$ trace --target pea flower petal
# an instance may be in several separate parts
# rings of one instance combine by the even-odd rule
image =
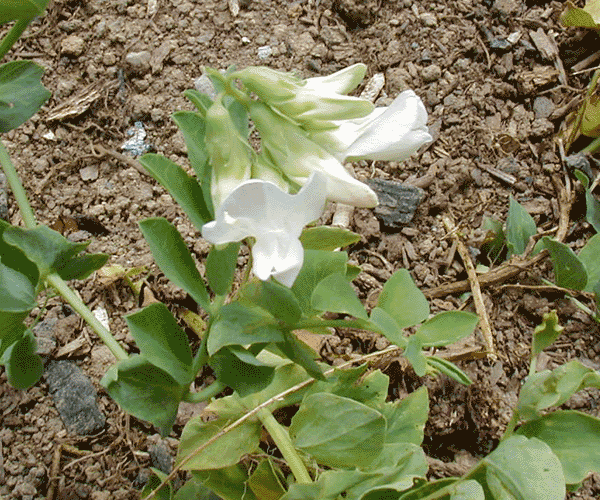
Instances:
[[[252,248],[253,264],[253,272],[260,280],[267,280],[271,275],[285,286],[292,286],[303,264],[304,252],[299,238],[304,226],[320,217],[326,198],[326,180],[322,174],[315,172],[296,195],[291,195],[281,190],[273,183],[257,179],[248,180],[240,184],[223,202],[217,211],[215,220],[204,225],[201,232],[205,239],[216,245],[239,241],[247,237],[252,237],[256,240]]]
[[[427,112],[420,98],[411,90],[407,90],[398,95],[389,107],[379,107],[363,118],[337,121],[338,129],[329,131],[319,132],[310,136],[316,141],[323,145],[327,149],[335,151],[335,155],[340,161],[366,159],[388,161],[402,161],[412,155],[423,145],[433,140],[426,125],[427,117]]]

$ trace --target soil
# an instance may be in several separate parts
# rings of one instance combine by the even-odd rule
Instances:
[[[309,76],[325,75],[359,61],[368,65],[368,77],[381,72],[386,80],[376,104],[386,105],[403,89],[413,88],[426,104],[434,143],[405,163],[363,162],[354,166],[357,177],[395,180],[422,187],[426,193],[411,223],[392,230],[382,225],[372,210],[355,210],[349,227],[363,236],[350,250],[351,259],[364,267],[355,284],[366,304],[372,307],[382,285],[394,270],[405,267],[429,298],[433,312],[474,306],[461,289],[439,288],[466,279],[465,267],[442,220],[451,216],[476,261],[486,263],[479,250],[487,232],[482,227],[486,216],[505,221],[510,195],[522,203],[546,232],[561,231],[564,241],[577,251],[594,232],[585,221],[582,188],[563,166],[558,138],[568,112],[593,73],[577,65],[599,46],[597,35],[559,25],[562,2],[511,0],[435,0],[428,2],[372,0],[242,0],[236,1],[190,0],[53,0],[44,16],[35,21],[9,57],[31,59],[47,69],[42,80],[53,96],[35,118],[4,137],[40,222],[61,229],[74,241],[91,240],[88,251],[110,253],[110,263],[129,268],[146,266],[150,286],[158,297],[176,304],[184,296],[161,276],[136,223],[150,216],[165,217],[175,224],[198,259],[200,268],[209,248],[163,188],[136,167],[131,154],[121,148],[140,121],[146,133],[144,145],[187,167],[184,139],[169,116],[179,109],[193,109],[182,95],[202,74],[202,67],[264,65]],[[444,377],[420,380],[400,359],[388,358],[378,364],[391,378],[392,397],[400,397],[426,383],[430,390],[430,413],[425,442],[433,477],[464,473],[475,460],[493,450],[509,419],[527,369],[531,333],[546,312],[555,309],[565,330],[561,338],[541,356],[539,369],[552,368],[573,359],[600,369],[600,327],[557,290],[535,287],[553,276],[548,257],[521,266],[518,276],[504,277],[482,287],[483,303],[490,317],[494,355],[481,355],[487,345],[481,333],[449,352],[475,383],[466,388]],[[57,319],[47,360],[66,359],[81,367],[98,389],[98,407],[107,418],[104,427],[94,435],[82,436],[66,430],[44,380],[25,392],[11,389],[3,375],[0,391],[0,498],[137,499],[151,462],[175,454],[178,435],[190,412],[181,414],[172,436],[162,441],[151,426],[125,415],[97,383],[112,361],[110,353],[58,298],[49,298],[45,319]],[[97,275],[74,286],[91,309],[105,309],[112,333],[129,350],[136,349],[122,317],[138,308],[138,298],[122,280],[108,281]],[[386,347],[386,341],[360,332],[337,332],[324,350],[329,361]],[[583,391],[565,405],[598,416],[598,392]],[[600,476],[591,475],[571,498],[600,498]],[[555,58],[534,41],[545,34],[560,50]],[[15,225],[22,222],[12,195],[8,196],[8,220]]]

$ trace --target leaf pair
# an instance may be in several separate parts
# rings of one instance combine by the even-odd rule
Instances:
[[[65,280],[84,279],[108,260],[108,256],[101,254],[80,254],[87,244],[70,242],[58,233],[44,226],[29,230],[11,226],[0,219],[0,362],[5,366],[10,384],[18,388],[28,388],[39,380],[43,370],[42,361],[36,353],[37,345],[32,332],[23,323],[33,308],[37,306],[36,297],[48,275],[55,273]]]

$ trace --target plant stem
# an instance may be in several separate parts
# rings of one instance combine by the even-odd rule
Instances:
[[[124,360],[128,358],[128,354],[120,345],[111,334],[100,322],[83,302],[80,298],[65,282],[58,274],[54,273],[47,276],[46,280],[73,308],[87,323],[96,333],[107,346],[118,361]]]
[[[183,398],[184,401],[191,403],[198,403],[206,401],[212,398],[224,390],[227,386],[221,382],[215,380],[215,382],[201,390],[197,392],[191,393],[187,393]]]
[[[590,144],[581,150],[581,153],[588,153],[592,154],[593,153],[600,148],[600,137],[598,137],[593,140]]]
[[[32,20],[32,18],[18,19],[8,33],[0,43],[0,60],[4,57],[25,30]]]
[[[312,480],[302,460],[296,451],[291,441],[287,432],[276,420],[267,408],[261,408],[257,413],[258,417],[279,449],[295,477],[297,482],[301,484],[310,484]]]
[[[25,226],[29,229],[35,228],[37,224],[33,211],[30,205],[25,191],[18,175],[15,167],[3,143],[0,140],[0,163],[19,207]]]
[[[512,416],[503,435],[500,440],[501,441],[502,441],[512,436],[515,428],[518,423],[519,419],[518,412],[514,411]]]

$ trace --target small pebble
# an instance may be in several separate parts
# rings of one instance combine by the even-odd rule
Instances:
[[[98,177],[98,167],[94,165],[86,167],[83,168],[79,171],[81,179],[84,181],[96,180]]]
[[[266,59],[272,55],[273,51],[273,50],[270,45],[266,45],[258,48],[258,51],[257,51],[259,59]]]
[[[433,27],[437,26],[437,20],[435,14],[429,13],[425,13],[420,16],[420,18],[423,24],[427,27]]]
[[[441,67],[435,64],[431,65],[426,67],[421,70],[421,76],[424,82],[428,83],[433,82],[437,80],[441,77],[442,73]]]
[[[61,43],[61,54],[67,56],[78,57],[83,53],[85,46],[85,42],[81,37],[74,35],[70,35],[63,39]]]

